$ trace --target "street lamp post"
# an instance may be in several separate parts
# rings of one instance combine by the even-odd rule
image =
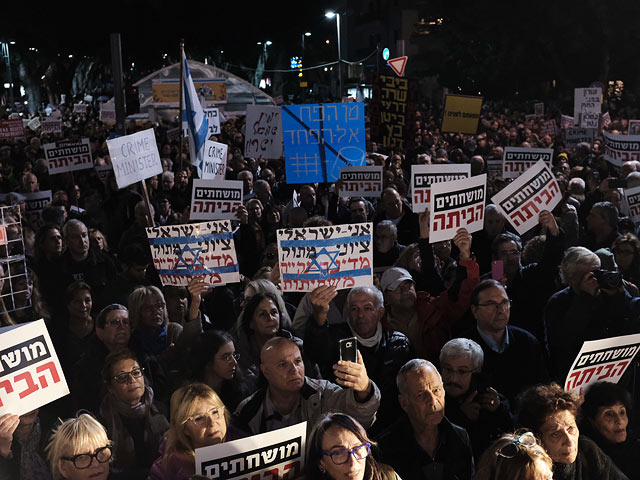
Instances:
[[[338,67],[339,89],[339,97],[341,100],[343,91],[342,72],[341,44],[340,23],[340,14],[332,11],[330,11],[325,13],[325,17],[329,19],[336,17],[337,34],[338,52]]]

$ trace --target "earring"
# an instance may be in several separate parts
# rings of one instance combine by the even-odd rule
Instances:
[[[325,474],[326,473],[326,469],[321,465],[318,466],[320,467],[318,467],[321,473]]]

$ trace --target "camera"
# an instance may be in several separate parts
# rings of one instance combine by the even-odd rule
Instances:
[[[622,275],[619,271],[601,270],[597,270],[593,272],[596,279],[598,283],[599,287],[606,289],[614,290],[619,288],[622,284]]]

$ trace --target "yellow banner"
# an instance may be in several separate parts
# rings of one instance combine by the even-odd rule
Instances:
[[[441,132],[447,132],[471,134],[476,133],[480,117],[483,97],[479,97],[452,95],[446,95]]]
[[[209,107],[217,104],[226,103],[227,99],[227,92],[225,80],[222,79],[218,80],[195,80],[194,84],[197,94],[205,97],[205,107]],[[161,80],[152,82],[153,103],[157,106],[170,106],[175,107],[179,106],[179,82],[176,80]]]

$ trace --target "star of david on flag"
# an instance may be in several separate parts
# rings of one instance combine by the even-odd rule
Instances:
[[[208,122],[201,105],[192,78],[184,50],[182,49],[183,74],[182,83],[183,105],[183,119],[188,123],[189,140],[189,144],[191,159],[191,163],[197,167],[199,177],[202,178],[202,167],[205,149],[205,143],[208,137]]]

